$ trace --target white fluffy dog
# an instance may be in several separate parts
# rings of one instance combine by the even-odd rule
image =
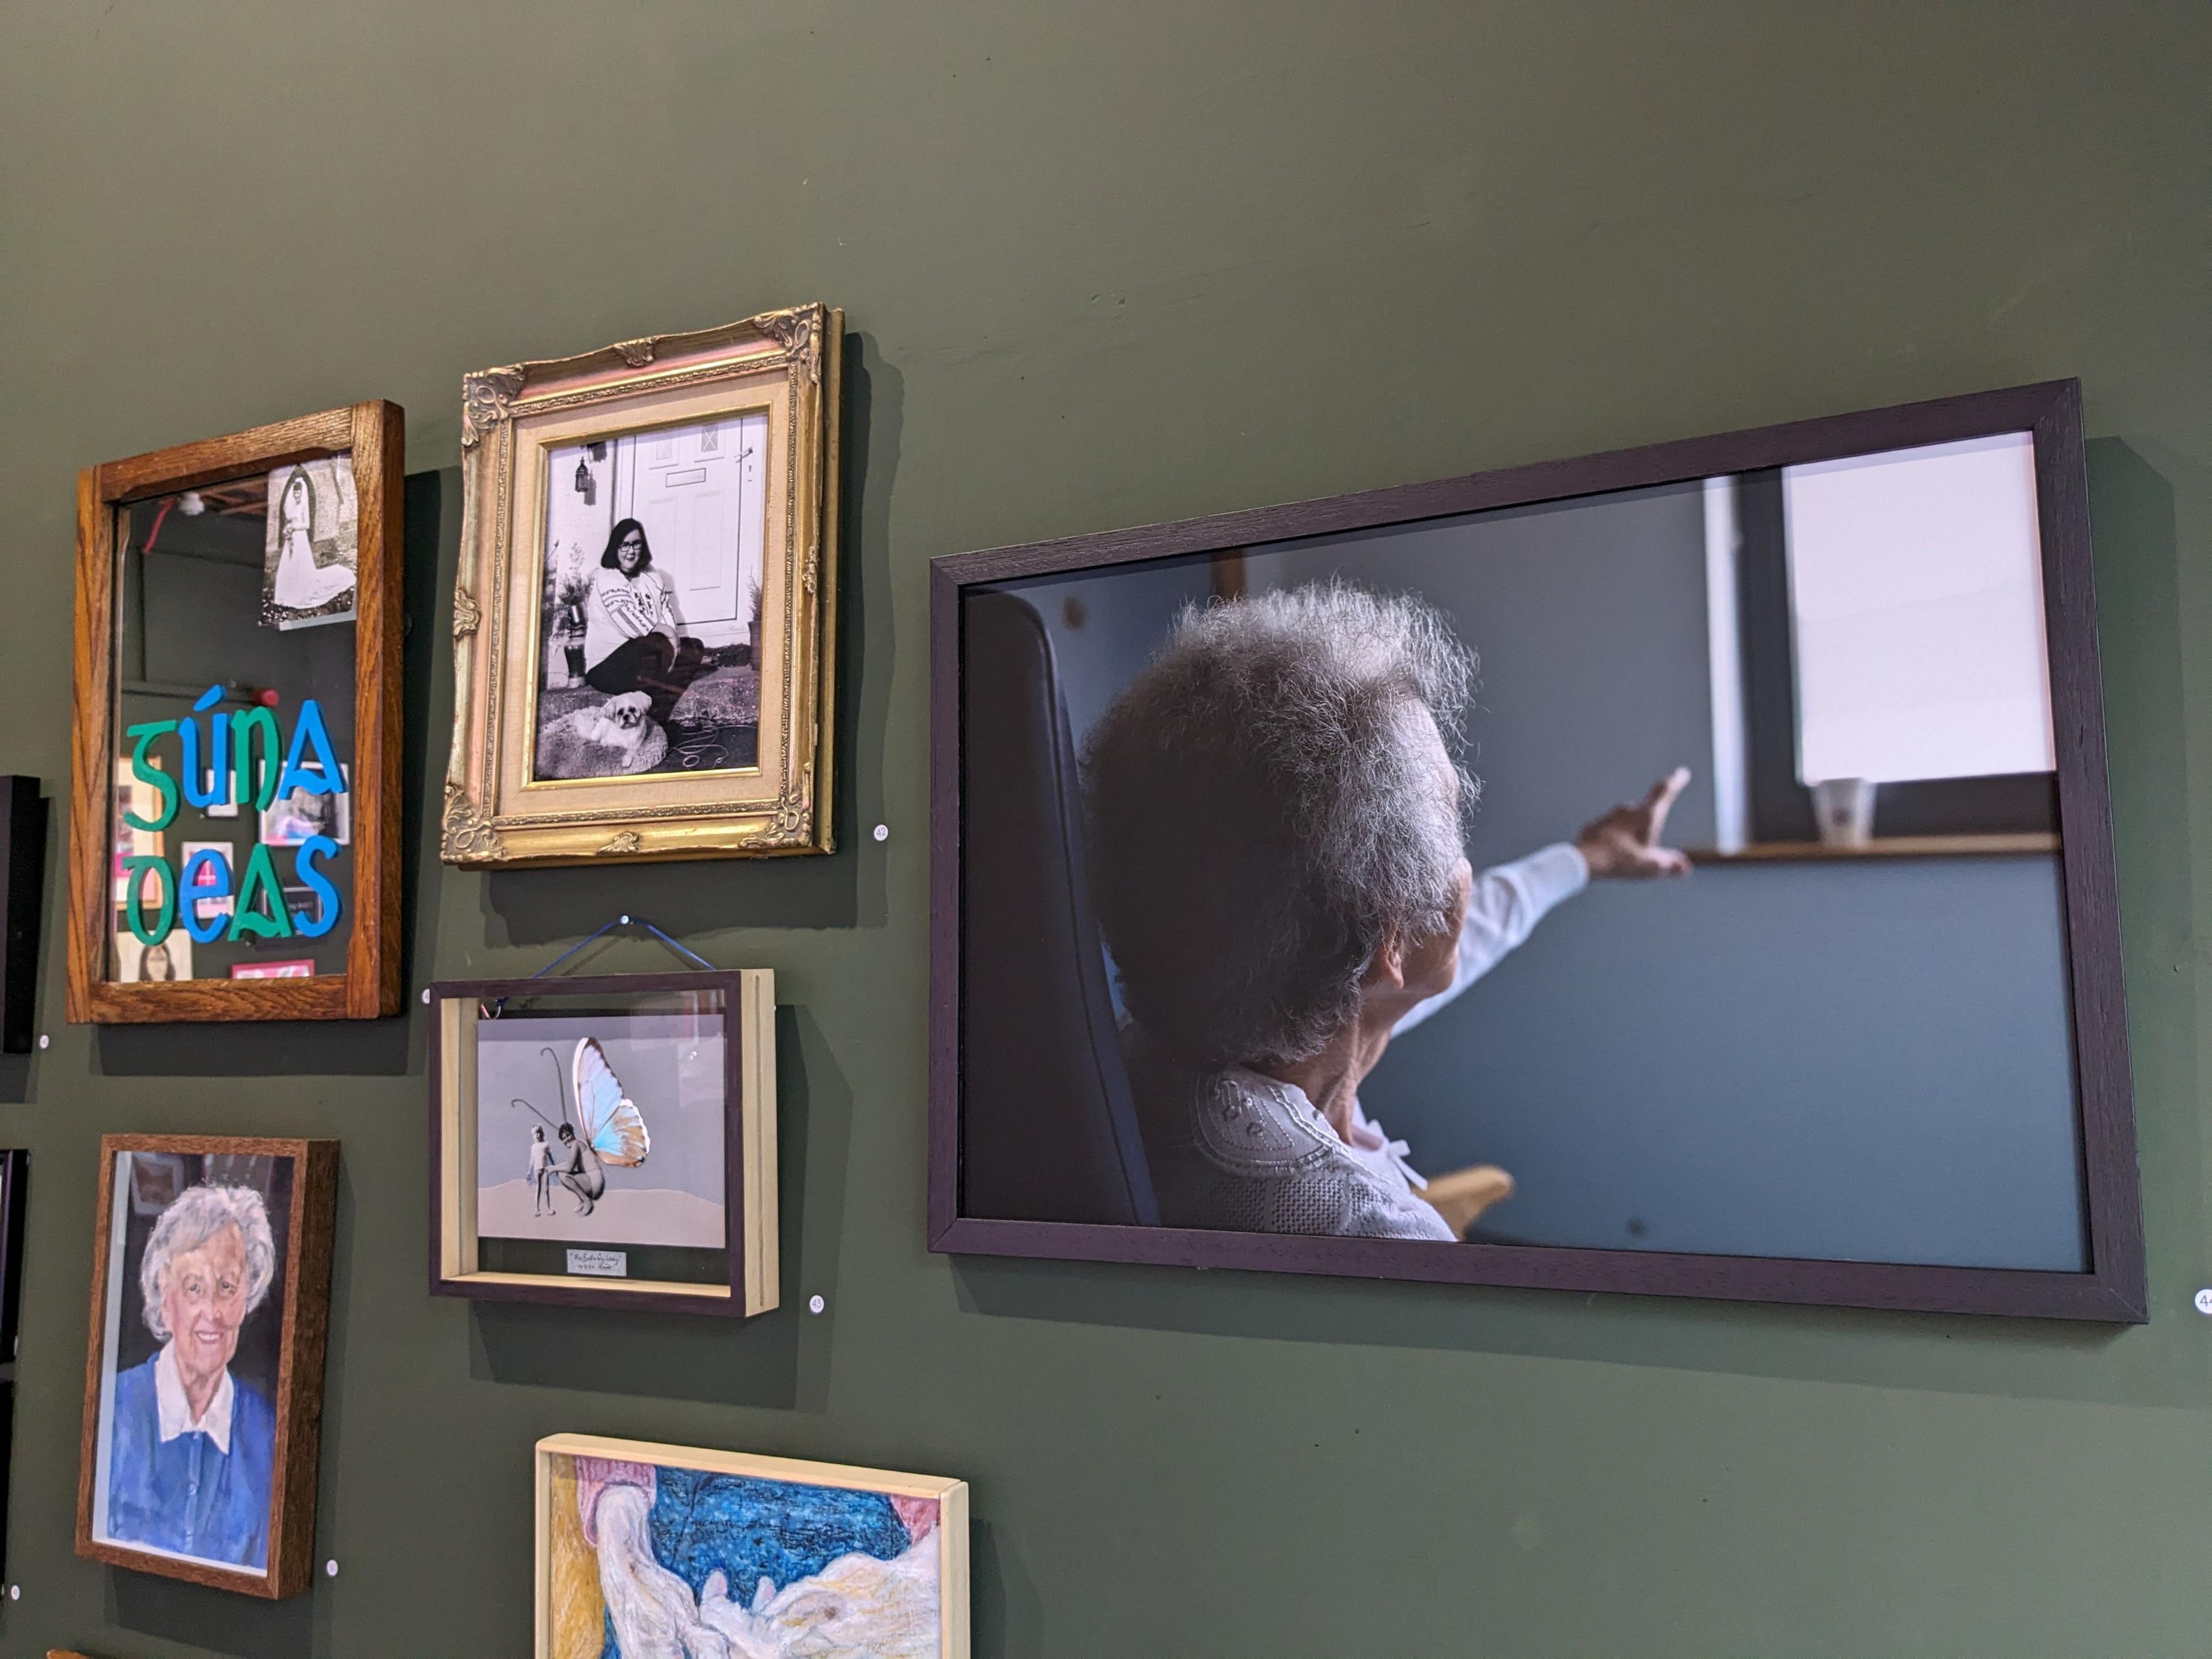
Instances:
[[[648,771],[665,757],[668,740],[661,726],[650,717],[650,699],[644,692],[635,691],[611,697],[599,707],[575,710],[542,729],[538,738],[537,774],[540,778],[575,779],[622,775]]]

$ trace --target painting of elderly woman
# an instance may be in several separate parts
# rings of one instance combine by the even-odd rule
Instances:
[[[566,781],[751,767],[757,758],[760,638],[766,493],[762,477],[767,419],[756,412],[554,447],[547,452],[535,777]]]
[[[1273,1234],[2082,1271],[2068,965],[2032,446],[2019,434],[1200,554],[964,584],[959,593],[960,1217]],[[1872,823],[1829,823],[1816,805],[1849,794]]]
[[[320,1180],[319,1171],[303,1175],[299,1152],[252,1150],[263,1146],[306,1147],[330,1143],[264,1143],[200,1139],[111,1147],[94,1325],[94,1455],[81,1498],[80,1547],[125,1564],[220,1583],[244,1575],[264,1588],[276,1581],[288,1476],[280,1456],[314,1458],[311,1434],[304,1449],[296,1419],[289,1435],[279,1427],[304,1382],[319,1389],[319,1316],[306,1354],[295,1351],[288,1378],[285,1347],[295,1340],[301,1244],[326,1285],[328,1218],[307,1224],[308,1239],[299,1239],[302,1188]]]

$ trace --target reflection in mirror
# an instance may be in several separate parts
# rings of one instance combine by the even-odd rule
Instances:
[[[116,981],[284,978],[343,974],[353,925],[352,817],[358,508],[350,456],[343,453],[114,507],[118,556],[112,919],[106,977]]]
[[[964,1217],[2083,1273],[2088,1267],[2033,444],[2025,432],[961,590],[961,1215]]]

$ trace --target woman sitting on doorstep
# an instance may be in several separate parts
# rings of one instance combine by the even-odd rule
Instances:
[[[648,696],[652,717],[665,726],[684,690],[708,670],[747,659],[746,647],[712,652],[698,639],[678,635],[672,598],[665,578],[654,569],[644,526],[636,519],[623,519],[613,526],[585,602],[585,679],[595,689],[610,697],[636,691]]]
[[[1475,876],[1463,851],[1463,815],[1475,787],[1447,747],[1468,699],[1474,661],[1438,612],[1411,597],[1382,597],[1331,581],[1185,611],[1161,653],[1123,690],[1086,740],[1085,757],[1097,908],[1124,991],[1132,1075],[1164,1224],[1174,1226],[1452,1240],[1480,1206],[1452,1202],[1446,1176],[1427,1202],[1406,1147],[1364,1115],[1356,1092],[1393,1037],[1457,994],[1527,938],[1542,915],[1594,878],[1686,875],[1684,855],[1656,844],[1668,809],[1689,775],[1679,769],[1633,806],[1615,807],[1565,842]],[[1492,1200],[1510,1190],[1510,1177],[1491,1170],[1487,1176]]]

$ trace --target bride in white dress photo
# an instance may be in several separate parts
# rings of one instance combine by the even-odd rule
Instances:
[[[349,456],[296,465],[273,478],[264,557],[264,623],[285,629],[348,619],[354,614],[357,538],[356,502]]]

